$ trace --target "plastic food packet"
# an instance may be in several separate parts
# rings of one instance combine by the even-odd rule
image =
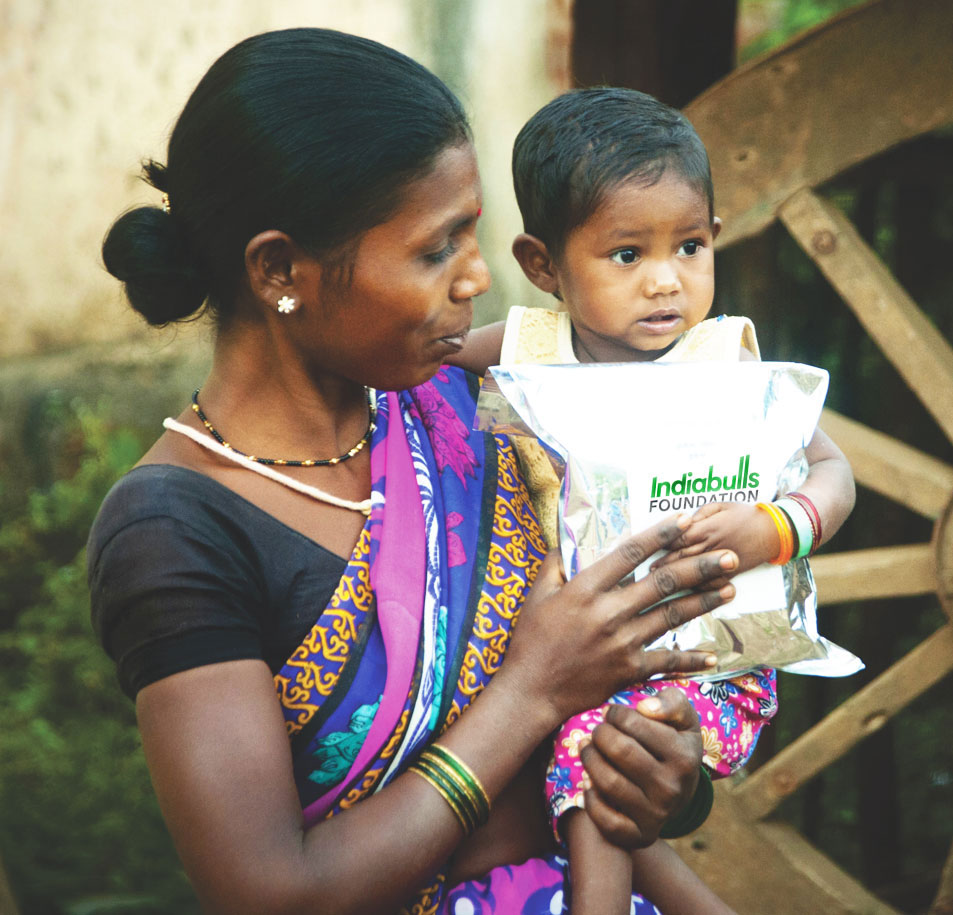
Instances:
[[[571,577],[623,539],[674,512],[691,513],[710,501],[765,502],[796,489],[808,474],[804,448],[812,438],[827,390],[828,372],[805,364],[760,362],[721,363],[715,362],[496,366],[489,370],[479,398],[474,428],[537,438],[548,454],[561,483],[558,513],[560,550],[566,574]],[[815,587],[807,560],[800,559],[780,567],[767,564],[734,577],[737,594],[731,602],[670,632],[649,647],[711,650],[719,658],[716,669],[695,679],[721,678],[765,665],[804,675],[845,676],[864,668],[858,657],[818,635]],[[634,570],[636,579],[645,576],[655,556]]]

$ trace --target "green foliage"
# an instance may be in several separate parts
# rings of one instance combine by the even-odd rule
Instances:
[[[168,838],[146,772],[131,702],[118,689],[114,667],[95,640],[90,626],[83,543],[107,488],[142,454],[142,443],[128,430],[111,428],[104,419],[105,405],[94,411],[81,403],[65,404],[53,396],[45,406],[47,426],[56,430],[66,474],[47,486],[28,489],[0,531],[0,797],[0,848],[18,903],[24,913],[76,915],[102,913],[190,912],[196,908]]]
[[[742,15],[769,15],[775,8],[779,14],[774,19],[774,24],[750,42],[739,49],[739,61],[744,62],[785,42],[802,32],[824,22],[836,14],[848,8],[859,4],[865,0],[788,0],[782,4],[774,0],[740,0],[739,10]]]

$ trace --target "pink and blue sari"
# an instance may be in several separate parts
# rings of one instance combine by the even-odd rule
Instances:
[[[508,440],[471,430],[478,382],[458,370],[445,368],[433,380],[409,391],[379,395],[377,427],[371,445],[372,503],[370,515],[330,603],[274,679],[292,746],[296,781],[307,825],[337,814],[378,791],[402,773],[422,748],[464,713],[501,664],[523,600],[545,554],[545,544]],[[566,862],[553,856],[497,868],[483,878],[448,889],[444,873],[438,873],[403,910],[409,913],[506,913],[512,915],[561,912],[568,895]],[[648,915],[656,909],[633,895],[634,911]]]

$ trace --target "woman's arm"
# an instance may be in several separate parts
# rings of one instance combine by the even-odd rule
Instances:
[[[250,660],[203,667],[169,677],[141,690],[136,704],[147,761],[166,822],[204,908],[212,912],[392,912],[426,882],[463,837],[451,809],[426,781],[412,773],[401,776],[393,785],[339,815],[304,832],[300,803],[292,778],[290,746],[270,673],[263,662]],[[492,797],[525,754],[546,735],[550,722],[523,706],[520,713],[523,732],[506,741],[497,722],[512,723],[516,710],[506,706],[519,699],[500,689],[480,700],[441,740],[457,750],[482,736],[508,756],[478,770]]]
[[[139,692],[137,707],[147,760],[163,812],[188,874],[208,912],[392,912],[441,867],[463,839],[451,809],[424,779],[406,772],[385,789],[339,815],[305,830],[292,772],[289,744],[270,673],[264,663],[253,659],[197,668],[156,682]],[[705,654],[698,652],[641,652],[642,647],[667,629],[729,600],[732,586],[671,600],[648,612],[640,611],[677,591],[723,579],[737,561],[731,553],[707,554],[665,568],[641,581],[617,589],[616,583],[643,559],[671,541],[679,531],[671,520],[628,541],[565,585],[561,583],[557,562],[547,560],[525,604],[503,666],[477,700],[440,738],[441,743],[464,760],[481,780],[491,799],[496,798],[555,726],[574,712],[597,704],[623,685],[658,673],[703,669]]]
[[[464,369],[482,377],[490,366],[499,364],[506,322],[500,321],[471,330],[467,337],[462,350],[446,359],[447,363]]]

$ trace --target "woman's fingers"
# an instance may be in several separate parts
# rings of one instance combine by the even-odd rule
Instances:
[[[565,582],[565,576],[563,570],[561,558],[559,551],[553,550],[546,554],[538,570],[532,589],[537,598],[545,597],[557,591]]]
[[[725,550],[704,553],[697,557],[689,557],[681,561],[653,570],[644,578],[628,587],[633,590],[640,588],[647,589],[652,592],[647,596],[657,601],[662,600],[682,590],[694,588],[735,569],[738,564],[738,556],[732,551]]]
[[[670,678],[708,671],[717,664],[717,656],[707,651],[690,651],[659,649],[640,651],[638,660],[640,669],[633,682],[640,682],[658,675],[663,675]]]
[[[660,549],[668,549],[690,522],[689,516],[669,516],[647,530],[626,539],[604,556],[578,574],[573,580],[579,586],[604,591],[614,586],[643,562]]]
[[[686,697],[673,687],[661,691],[657,698],[659,719],[653,720],[633,709],[619,705],[610,705],[604,722],[594,730],[591,743],[581,751],[581,758],[592,786],[586,794],[586,808],[603,835],[614,844],[629,848],[645,846],[654,841],[666,820],[683,807],[693,793],[697,784],[702,754],[702,745],[697,717]]]
[[[593,733],[593,741],[601,753],[624,774],[636,777],[644,768],[632,751],[627,739],[635,742],[643,752],[674,769],[681,780],[690,775],[692,792],[697,781],[697,770],[701,763],[702,747],[700,724],[697,714],[683,693],[680,698],[670,695],[663,699],[662,694],[681,693],[676,687],[668,687],[659,692],[665,715],[671,714],[675,720],[659,719],[654,720],[637,710],[621,705],[609,705],[605,716],[603,732],[598,726]]]
[[[693,557],[653,571],[646,578],[617,590],[617,599],[625,602],[637,616],[635,637],[645,646],[666,632],[731,600],[735,593],[734,585],[729,582],[724,584],[717,590],[698,590],[671,599],[672,594],[702,585],[706,586],[709,580],[722,575],[738,563],[734,553],[727,551],[720,554],[705,554],[699,557]]]
[[[680,689],[673,687],[664,687],[657,695],[642,700],[636,707],[638,712],[654,721],[666,724],[680,731],[698,730],[700,725],[698,714],[688,698]]]
[[[649,645],[660,637],[685,623],[726,603],[734,596],[735,590],[733,585],[728,583],[719,590],[694,593],[666,601],[641,614],[635,622],[637,629],[635,637],[642,645]]]
[[[591,788],[585,792],[585,809],[605,839],[613,845],[630,850],[649,846],[655,840],[661,826],[655,827],[656,817],[649,812],[649,803],[644,800],[640,806],[644,809],[635,811],[630,815],[622,812],[607,802],[597,790]]]
[[[590,743],[581,750],[580,756],[591,786],[585,793],[586,810],[606,839],[617,846],[628,848],[642,847],[652,842],[658,829],[656,825],[659,815],[640,786],[651,782],[650,769],[658,763],[635,742],[630,740],[627,749],[631,756],[626,775],[609,763],[604,755]]]
[[[652,564],[651,569],[652,571],[665,565],[668,565],[680,559],[698,555],[704,552],[708,549],[707,544],[703,541],[675,549],[663,555]]]

